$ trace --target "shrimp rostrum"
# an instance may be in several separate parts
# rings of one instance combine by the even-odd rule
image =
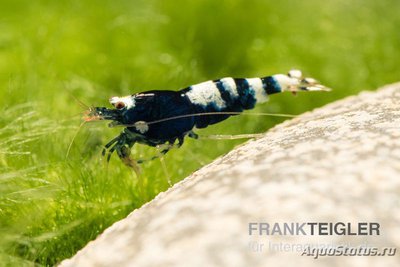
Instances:
[[[130,157],[130,152],[133,145],[137,143],[159,148],[160,156],[166,153],[173,147],[179,147],[183,144],[185,136],[197,138],[197,134],[192,131],[195,127],[200,129],[224,120],[245,110],[253,109],[257,103],[262,103],[268,100],[269,95],[288,91],[294,93],[301,91],[328,91],[329,89],[312,78],[303,78],[300,70],[292,70],[287,74],[279,74],[258,78],[234,78],[228,77],[196,84],[178,91],[148,91],[124,97],[112,97],[109,101],[114,108],[98,107],[91,108],[86,114],[85,121],[102,120],[111,120],[110,127],[120,126],[124,128],[118,136],[106,144],[102,153],[109,160],[111,155],[115,152],[125,164],[138,170],[136,164],[146,161],[142,159],[135,160]]]

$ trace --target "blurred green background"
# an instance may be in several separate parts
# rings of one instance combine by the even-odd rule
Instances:
[[[181,149],[170,152],[165,158],[165,171],[158,160],[142,166],[143,172],[141,181],[115,157],[106,165],[100,154],[103,145],[122,129],[110,129],[104,122],[87,124],[78,134],[67,160],[66,155],[67,149],[81,122],[79,115],[83,110],[74,97],[89,105],[104,106],[110,96],[126,95],[145,90],[160,89],[176,90],[203,81],[227,76],[240,77],[254,77],[286,72],[292,68],[298,68],[335,90],[330,93],[307,93],[294,97],[289,94],[273,96],[268,103],[255,108],[257,112],[298,114],[365,89],[372,89],[399,80],[400,44],[400,1],[394,0],[376,1],[372,0],[294,1],[241,0],[167,1],[158,0],[112,1],[12,1],[0,0],[0,265],[52,265],[72,255],[111,224],[168,188],[168,176],[174,183],[244,141],[187,140]],[[237,116],[198,133],[203,134],[237,134],[262,132],[283,120],[276,117]],[[154,149],[138,146],[133,150],[137,158],[155,153]]]

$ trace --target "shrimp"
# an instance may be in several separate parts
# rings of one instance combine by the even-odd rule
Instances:
[[[185,136],[198,139],[197,134],[192,130],[195,128],[200,129],[227,119],[231,116],[240,114],[245,110],[253,109],[256,104],[266,102],[270,95],[283,92],[290,92],[295,94],[299,91],[329,91],[330,89],[312,78],[303,78],[300,70],[292,70],[287,74],[279,74],[258,78],[236,78],[226,77],[193,85],[178,91],[167,91],[153,90],[122,97],[113,97],[108,100],[114,108],[98,107],[91,108],[85,113],[84,122],[103,120],[111,120],[109,127],[120,126],[124,128],[120,134],[105,145],[102,153],[108,160],[115,151],[123,163],[138,172],[139,168],[137,164],[147,161],[143,159],[133,160],[130,155],[132,146],[137,143],[159,148],[161,154],[148,159],[152,160],[167,153],[171,148],[183,146]]]

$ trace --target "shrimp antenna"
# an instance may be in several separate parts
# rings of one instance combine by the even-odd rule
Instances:
[[[90,109],[90,107],[86,104],[84,103],[76,97],[71,93],[69,93],[70,97],[71,97],[82,107],[86,109]]]
[[[199,116],[223,115],[234,115],[255,116],[267,116],[284,117],[293,118],[298,116],[296,115],[291,114],[271,113],[257,113],[229,112],[207,112],[203,113],[197,113],[180,115],[152,121],[148,122],[143,121],[139,121],[133,124],[116,124],[111,126],[120,126],[129,127],[134,126],[149,125],[177,119],[190,117]]]
[[[269,116],[284,117],[288,117],[292,118],[297,116],[296,115],[286,114],[263,113],[252,113],[232,112],[207,112],[205,113],[198,113],[181,115],[177,116],[173,116],[168,118],[147,122],[148,125],[162,122],[172,120],[188,117],[197,116],[223,115],[237,115],[256,116]]]
[[[68,147],[66,155],[66,157],[64,158],[68,159],[72,146],[78,134],[83,126],[87,121],[84,121],[79,125],[78,129],[74,135]]]
[[[200,140],[201,139],[220,140],[232,140],[243,139],[260,138],[264,136],[266,134],[262,133],[255,133],[253,134],[247,134],[229,135],[199,135]]]

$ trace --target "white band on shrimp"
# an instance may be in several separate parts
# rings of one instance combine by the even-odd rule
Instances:
[[[123,103],[123,107],[125,107],[128,109],[129,109],[135,106],[135,100],[133,96],[127,96],[123,97],[113,97],[109,99],[110,105],[111,103],[114,107],[118,108],[118,104]]]

